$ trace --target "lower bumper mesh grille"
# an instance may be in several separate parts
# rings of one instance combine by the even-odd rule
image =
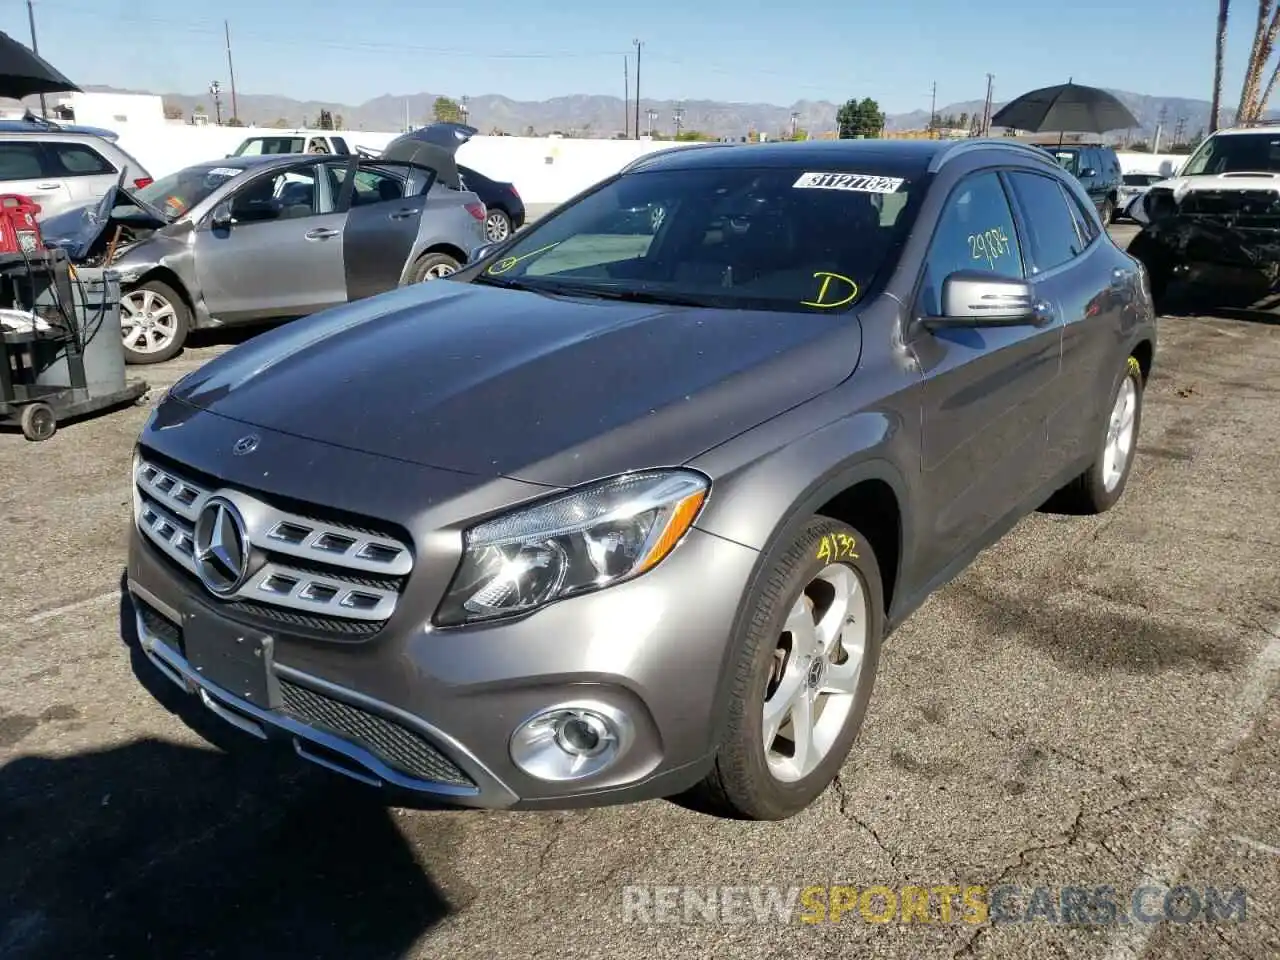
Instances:
[[[456,765],[420,736],[397,724],[378,715],[281,679],[280,684],[284,712],[304,723],[323,728],[336,735],[357,742],[378,756],[390,766],[417,779],[459,786],[474,786],[473,781]]]

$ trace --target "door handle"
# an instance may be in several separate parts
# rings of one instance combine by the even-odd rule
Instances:
[[[340,231],[328,228],[317,228],[307,232],[304,236],[308,240],[326,240],[340,235]]]
[[[418,215],[422,212],[421,209],[416,209],[411,208],[399,210],[389,215],[388,219],[397,220],[406,219]]]
[[[60,189],[61,185],[60,183],[55,182],[53,183],[43,183],[37,184],[37,190],[55,190]]]

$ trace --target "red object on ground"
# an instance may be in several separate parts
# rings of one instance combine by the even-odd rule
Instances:
[[[38,254],[43,248],[43,240],[35,218],[42,208],[28,197],[15,194],[2,194],[0,198],[0,253],[15,253],[24,252],[30,255]]]

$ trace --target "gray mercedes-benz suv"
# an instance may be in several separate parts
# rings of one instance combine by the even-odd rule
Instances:
[[[155,410],[137,443],[129,577],[140,646],[155,667],[229,723],[408,802],[539,809],[695,793],[730,816],[789,817],[814,800],[838,773],[864,720],[885,635],[1020,518],[1047,503],[1071,512],[1103,512],[1120,498],[1131,468],[1156,340],[1152,306],[1142,269],[1110,240],[1084,190],[1042,151],[1012,143],[858,142],[712,147],[659,155],[599,184],[443,282],[401,289],[313,316],[243,344],[181,380]]]

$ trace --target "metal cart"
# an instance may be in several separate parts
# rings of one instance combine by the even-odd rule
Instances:
[[[119,284],[112,270],[73,270],[64,250],[47,250],[34,254],[0,254],[0,307],[33,315],[31,329],[3,330],[4,353],[0,360],[0,424],[17,425],[28,440],[43,441],[54,435],[59,422],[136,402],[149,388],[143,380],[126,381],[119,314]]]

